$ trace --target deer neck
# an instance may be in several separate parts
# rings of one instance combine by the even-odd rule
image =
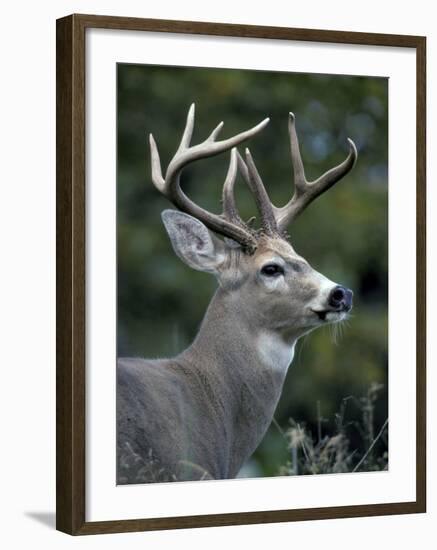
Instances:
[[[219,289],[214,296],[208,308],[195,341],[180,357],[191,367],[208,386],[208,394],[217,404],[214,414],[218,426],[225,426],[226,439],[229,443],[230,475],[236,475],[243,462],[255,449],[264,435],[271,422],[280,396],[287,371],[293,358],[296,339],[284,336],[253,325],[250,318],[246,318],[232,294]]]

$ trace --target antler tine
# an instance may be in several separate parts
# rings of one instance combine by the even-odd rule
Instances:
[[[195,116],[195,105],[196,104],[192,103],[188,111],[186,124],[180,144],[176,154],[188,148],[190,144],[194,128]]]
[[[284,207],[278,208],[274,207],[275,216],[280,232],[284,231],[289,224],[316,198],[331,187],[348,173],[353,168],[358,156],[356,147],[353,141],[349,137],[348,140],[350,150],[348,156],[343,162],[326,172],[317,179],[311,182],[306,180],[296,129],[294,114],[290,112],[288,125],[290,140],[290,145],[293,168],[295,190],[292,198]]]
[[[255,164],[249,149],[247,147],[245,151],[246,157],[246,163],[238,153],[238,161],[240,170],[247,184],[254,196],[258,211],[259,211],[261,220],[261,226],[264,232],[269,235],[274,235],[278,233],[278,228],[274,213],[273,206],[269,198],[266,190]]]
[[[165,185],[165,181],[162,175],[162,172],[160,158],[156,143],[152,134],[149,134],[149,139],[151,155],[151,169],[152,181],[157,189],[163,193]]]
[[[195,112],[194,104],[192,104],[188,112],[186,124],[178,150],[169,164],[164,178],[162,174],[161,165],[158,150],[154,138],[150,134],[150,141],[152,172],[152,180],[156,188],[162,193],[181,210],[197,218],[213,231],[230,238],[250,249],[256,248],[256,240],[251,231],[242,222],[241,218],[235,216],[236,206],[229,197],[233,194],[233,187],[236,174],[236,166],[235,153],[231,154],[231,160],[225,184],[224,195],[226,195],[224,215],[217,215],[209,212],[197,205],[186,196],[180,186],[180,178],[183,168],[195,160],[213,156],[232,148],[261,131],[269,121],[268,118],[252,128],[225,140],[216,142],[216,138],[223,126],[222,122],[216,127],[207,139],[195,146],[190,146],[191,139],[194,126]]]
[[[306,181],[305,173],[303,163],[301,156],[299,143],[297,135],[295,122],[295,118],[294,114],[289,112],[288,128],[290,143],[290,150],[291,154],[293,171],[294,175],[294,184],[296,189],[301,188],[299,189],[303,190],[307,182]]]
[[[246,225],[239,215],[234,194],[234,189],[237,173],[237,157],[238,153],[235,147],[231,151],[231,156],[228,171],[223,188],[223,197],[222,195],[223,211],[222,216],[226,219],[235,223],[243,227],[246,227]]]

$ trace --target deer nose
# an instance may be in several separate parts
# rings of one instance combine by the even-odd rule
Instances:
[[[350,311],[352,307],[352,301],[353,293],[351,290],[339,285],[332,289],[328,299],[329,305],[338,310]]]

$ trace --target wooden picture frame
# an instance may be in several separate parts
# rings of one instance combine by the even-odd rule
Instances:
[[[86,15],[71,15],[57,21],[57,276],[57,530],[74,535],[246,524],[266,523],[426,512],[426,507],[426,311],[425,307],[426,261],[426,38],[418,36],[412,36],[210,23]],[[85,33],[89,28],[129,30],[134,31],[264,39],[403,48],[414,50],[416,55],[416,127],[417,256],[416,271],[417,275],[416,440],[416,499],[409,502],[282,510],[103,521],[86,521],[85,446],[86,412],[85,385],[86,362],[85,347],[86,313],[85,272],[86,250],[85,216],[86,200],[85,173],[86,158],[85,135]]]

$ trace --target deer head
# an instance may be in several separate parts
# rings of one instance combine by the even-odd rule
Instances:
[[[245,150],[245,161],[238,152],[236,146],[261,131],[269,122],[268,118],[252,128],[226,140],[216,140],[224,124],[219,124],[205,141],[197,145],[190,145],[194,124],[195,111],[193,103],[189,110],[185,129],[178,149],[163,176],[157,147],[154,138],[150,135],[153,183],[180,211],[166,210],[161,215],[176,254],[192,268],[214,274],[221,288],[243,317],[250,320],[251,326],[281,334],[284,338],[292,340],[321,325],[344,320],[352,306],[352,291],[331,281],[311,267],[309,263],[295,251],[285,230],[310,203],[347,174],[355,164],[357,153],[354,143],[349,139],[349,153],[346,159],[314,181],[307,181],[300,153],[294,115],[290,112],[288,124],[294,177],[294,195],[284,207],[275,207],[270,200],[249,150]],[[187,197],[181,188],[180,181],[182,171],[189,164],[200,159],[216,155],[231,150],[229,167],[223,188],[223,212],[219,215],[206,211]],[[234,195],[234,186],[238,169],[252,193],[260,216],[261,227],[257,230],[244,222],[238,212]]]

